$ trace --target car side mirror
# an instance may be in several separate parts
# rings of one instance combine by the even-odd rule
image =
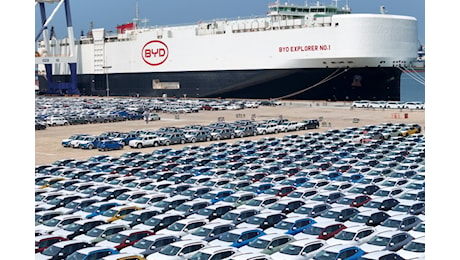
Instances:
[[[102,234],[101,237],[104,238],[106,237],[106,234]]]
[[[396,245],[392,242],[388,245],[392,246]]]
[[[209,236],[212,237],[214,236],[214,233],[210,233]]]
[[[327,232],[322,232],[323,237],[324,236],[328,234]]]
[[[273,249],[273,246],[271,245],[267,248],[269,249]]]
[[[240,243],[244,240],[241,239],[238,239],[237,242]]]
[[[266,225],[269,223],[266,221],[264,221],[263,224]]]

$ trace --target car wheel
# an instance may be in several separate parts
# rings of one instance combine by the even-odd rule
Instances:
[[[139,143],[135,146],[138,148],[142,148],[143,147],[142,143]]]
[[[233,139],[234,137],[233,133],[231,136],[230,134],[230,138]]]
[[[169,146],[170,144],[169,140],[168,142],[167,140],[165,143],[166,146]]]
[[[207,137],[206,140],[207,141],[209,142],[211,140],[210,137]]]
[[[94,148],[92,144],[89,144],[88,147],[88,149],[93,149]]]
[[[185,143],[185,140],[183,139],[181,139],[180,143],[183,144]]]
[[[154,142],[153,146],[156,147],[160,146],[159,145],[159,143],[158,142]]]
[[[65,122],[64,125],[65,126],[69,125],[69,123],[67,122]]]
[[[196,141],[195,138],[191,139],[192,144],[193,143],[197,142]]]

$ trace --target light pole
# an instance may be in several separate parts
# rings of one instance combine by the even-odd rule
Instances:
[[[104,66],[102,67],[105,71],[106,77],[106,92],[108,98],[110,91],[108,77],[108,69],[112,68],[112,66]]]

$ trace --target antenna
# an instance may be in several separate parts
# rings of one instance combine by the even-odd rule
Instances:
[[[386,12],[385,6],[383,5],[381,6],[380,7],[380,12],[381,14],[385,14]]]
[[[133,20],[135,29],[136,28],[138,28],[139,16],[139,9],[138,0],[136,0],[135,18]]]

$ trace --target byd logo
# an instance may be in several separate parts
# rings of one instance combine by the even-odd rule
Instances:
[[[155,40],[147,43],[146,43],[142,49],[142,53],[141,54],[144,61],[148,64],[152,66],[155,66],[160,65],[165,62],[168,57],[168,53],[169,54],[167,45],[161,41]]]

